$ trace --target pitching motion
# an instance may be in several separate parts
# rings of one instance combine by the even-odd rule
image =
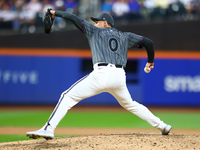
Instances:
[[[168,135],[172,127],[160,120],[161,119],[152,114],[148,108],[132,99],[132,98],[127,88],[126,81],[126,74],[124,69],[126,66],[128,49],[133,47],[134,48],[140,48],[144,47],[147,51],[148,57],[146,65],[147,68],[153,69],[154,65],[154,48],[153,41],[145,37],[129,32],[124,32],[117,30],[114,26],[114,20],[109,14],[105,13],[101,13],[96,17],[91,17],[91,20],[94,21],[94,25],[86,21],[71,13],[64,11],[59,11],[49,10],[52,20],[56,17],[60,17],[67,20],[72,22],[86,37],[90,46],[92,56],[93,70],[90,74],[85,76],[79,80],[68,89],[62,93],[58,102],[53,112],[44,126],[39,130],[35,131],[27,132],[27,136],[31,138],[37,138],[42,137],[46,139],[52,139],[54,136],[54,131],[59,123],[69,110],[70,109],[83,99],[105,92],[109,93],[114,96],[121,106],[133,114],[144,120],[152,126],[159,130],[163,135]],[[151,71],[145,68],[145,71],[149,72]],[[49,21],[46,21],[47,24]]]

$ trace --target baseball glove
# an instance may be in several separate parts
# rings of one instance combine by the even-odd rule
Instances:
[[[50,10],[53,10],[49,8],[49,10],[48,8],[46,14],[45,12],[44,21],[44,32],[48,34],[50,33],[52,28],[53,22],[52,13],[51,15]]]

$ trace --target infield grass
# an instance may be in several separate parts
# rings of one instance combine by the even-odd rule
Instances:
[[[31,139],[27,137],[25,136],[27,135],[10,135],[0,134],[0,143],[7,142],[21,141],[26,140],[33,140],[35,139]],[[73,135],[57,135],[54,137],[66,137],[71,136]]]
[[[67,114],[62,120],[58,126],[59,127],[87,127],[108,128],[151,128],[151,126],[147,123],[136,116],[129,112],[86,112],[72,111],[67,113]],[[0,127],[4,126],[25,127],[40,127],[44,125],[47,121],[50,115],[51,115],[51,111],[0,111]],[[183,113],[173,112],[169,113],[165,112],[156,112],[155,115],[165,122],[172,125],[174,127],[172,128],[187,129],[200,129],[200,113]]]
[[[69,111],[57,127],[85,127],[92,128],[90,127],[97,128],[153,128],[149,124],[129,112],[89,112],[73,111]],[[41,128],[45,124],[52,112],[53,111],[0,111],[0,127],[36,127]],[[174,129],[200,129],[200,113],[187,113],[169,112],[171,113],[163,112],[156,112],[155,115],[165,122],[173,126]],[[28,140],[25,135],[0,135],[0,142],[4,142],[24,140]],[[68,135],[64,135],[65,137]]]

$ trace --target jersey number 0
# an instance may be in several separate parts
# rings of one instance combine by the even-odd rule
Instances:
[[[112,38],[110,39],[109,40],[109,46],[112,51],[116,51],[118,48],[118,43],[117,39],[113,38]]]

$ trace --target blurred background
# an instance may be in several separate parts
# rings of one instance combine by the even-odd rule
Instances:
[[[200,4],[199,0],[0,0],[0,22],[1,34],[27,33],[31,33],[42,32],[43,20],[44,13],[48,7],[49,8],[71,12],[79,16],[84,19],[88,20],[92,16],[96,16],[101,11],[109,13],[114,17],[117,25],[124,25],[132,23],[146,23],[154,21],[190,21],[199,19],[200,8]],[[70,27],[66,28],[67,22],[62,19],[57,18],[54,23],[54,31],[70,29]]]
[[[90,19],[91,16],[96,16],[102,11],[106,12],[111,14],[115,20],[115,27],[120,30],[135,33],[149,38],[153,40],[155,45],[155,67],[150,74],[145,74],[143,70],[146,62],[146,53],[144,49],[130,49],[126,70],[127,74],[127,86],[131,94],[133,99],[148,106],[161,106],[200,107],[200,48],[199,39],[200,31],[200,0],[0,0],[0,105],[52,105],[56,104],[62,92],[68,88],[79,79],[92,71],[92,65],[88,42],[82,33],[73,26],[73,24],[60,18],[55,18],[52,33],[48,35],[43,32],[43,20],[44,12],[49,8],[71,12],[92,23]],[[82,101],[77,105],[110,105],[115,106],[120,104],[110,95],[106,93],[101,94]]]

